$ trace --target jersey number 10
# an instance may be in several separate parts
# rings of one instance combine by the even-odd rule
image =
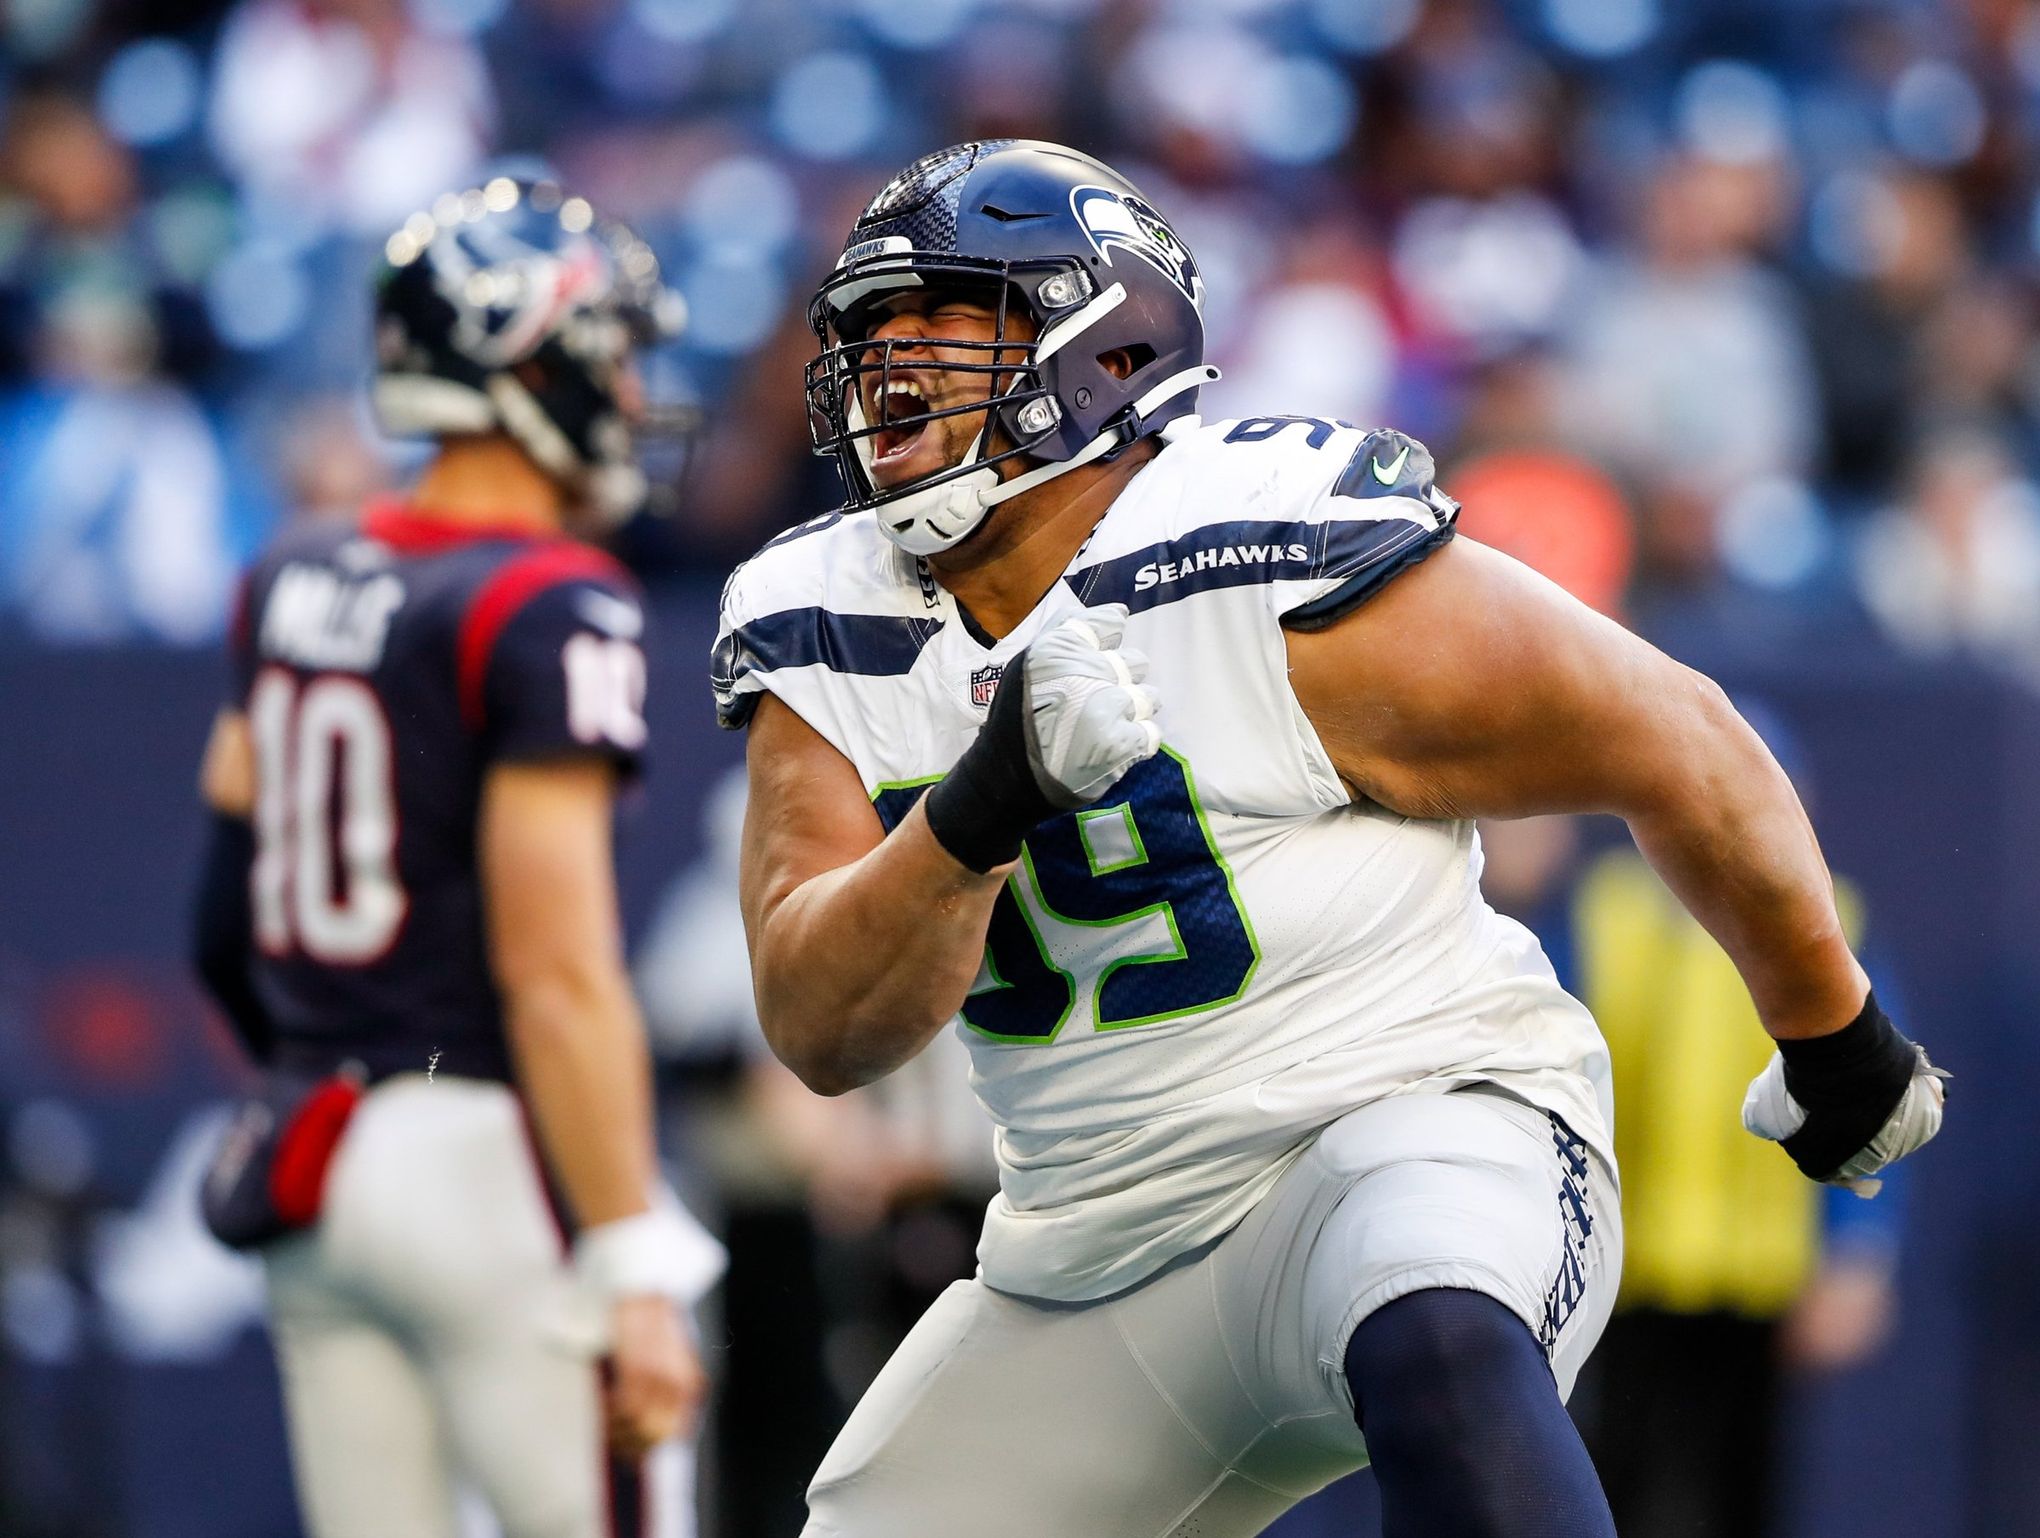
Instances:
[[[317,675],[301,685],[289,671],[271,667],[259,673],[248,696],[248,716],[256,763],[255,857],[250,875],[254,932],[265,953],[281,956],[296,950],[325,965],[363,965],[387,952],[402,924],[409,903],[396,872],[397,818],[390,728],[376,695],[361,679],[340,675]]]

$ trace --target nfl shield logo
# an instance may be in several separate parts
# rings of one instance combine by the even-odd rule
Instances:
[[[1002,671],[1002,665],[994,665],[974,670],[971,675],[971,701],[974,707],[982,709],[988,707],[996,690]]]

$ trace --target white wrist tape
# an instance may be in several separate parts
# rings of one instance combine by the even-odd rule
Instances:
[[[670,1197],[646,1212],[585,1229],[574,1244],[574,1268],[584,1285],[606,1299],[652,1293],[692,1304],[705,1294],[720,1276],[726,1260],[722,1246]]]

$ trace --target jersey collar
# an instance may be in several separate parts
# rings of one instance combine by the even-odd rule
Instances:
[[[488,541],[526,542],[560,537],[553,532],[519,523],[494,523],[441,517],[394,496],[372,501],[362,517],[361,534],[374,541],[408,553],[433,553]]]

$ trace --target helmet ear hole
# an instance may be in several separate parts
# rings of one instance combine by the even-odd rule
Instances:
[[[1154,347],[1144,342],[1136,342],[1098,355],[1097,362],[1112,376],[1120,380],[1128,379],[1156,361],[1158,355]]]

